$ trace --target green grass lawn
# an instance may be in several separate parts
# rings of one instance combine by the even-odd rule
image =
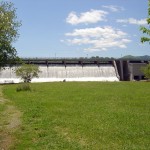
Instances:
[[[16,87],[19,85],[7,85],[3,87],[5,97],[10,99],[15,106],[22,112],[22,126],[14,133],[16,138],[15,146],[11,149],[24,150],[24,149],[33,150],[85,150],[137,150],[143,150],[150,149],[150,83],[146,82],[112,82],[114,83],[106,82],[67,82],[63,83],[43,83],[31,84],[32,90],[31,92],[16,92]]]

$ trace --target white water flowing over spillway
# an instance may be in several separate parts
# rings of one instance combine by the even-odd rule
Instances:
[[[97,65],[93,65],[87,64],[89,65],[83,65],[83,66],[79,64],[74,65],[68,64],[66,66],[62,64],[58,64],[56,65],[48,65],[50,66],[44,65],[39,65],[39,68],[41,72],[39,74],[39,78],[36,78],[32,79],[32,82],[45,82],[64,81],[119,81],[118,76],[117,78],[117,73],[113,65],[109,64],[103,65],[105,64]],[[17,83],[22,81],[16,76],[15,71],[18,66],[14,66],[12,67],[6,67],[1,69],[0,74],[0,83]]]

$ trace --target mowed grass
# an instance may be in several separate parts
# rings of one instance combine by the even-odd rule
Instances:
[[[31,84],[32,92],[16,92],[17,85],[10,85],[4,86],[4,95],[11,100],[22,113],[22,123],[21,128],[17,130],[15,134],[16,138],[15,146],[12,149],[46,150],[46,149],[51,150],[93,150],[143,150],[150,149],[150,83],[146,82],[94,82],[67,82],[63,83],[43,83]]]

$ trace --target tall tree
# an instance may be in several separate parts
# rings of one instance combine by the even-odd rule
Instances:
[[[143,25],[140,29],[144,34],[147,34],[147,36],[141,37],[141,41],[142,43],[147,42],[150,44],[150,0],[148,0],[148,16],[147,21],[148,27],[144,27]]]
[[[16,49],[12,46],[13,42],[15,42],[17,39],[19,35],[18,33],[18,29],[21,25],[21,22],[17,20],[16,11],[16,7],[15,9],[13,3],[9,2],[7,2],[1,1],[0,4],[0,67],[4,66],[6,64],[10,63],[17,58],[17,53]]]

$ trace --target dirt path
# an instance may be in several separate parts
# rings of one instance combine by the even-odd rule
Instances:
[[[15,142],[15,138],[13,133],[20,127],[21,123],[21,118],[20,120],[21,114],[22,113],[18,110],[17,110],[15,106],[14,107],[10,101],[3,98],[2,90],[2,86],[0,86],[0,105],[3,105],[5,108],[3,112],[0,112],[0,150],[9,150],[11,146],[13,146]]]

